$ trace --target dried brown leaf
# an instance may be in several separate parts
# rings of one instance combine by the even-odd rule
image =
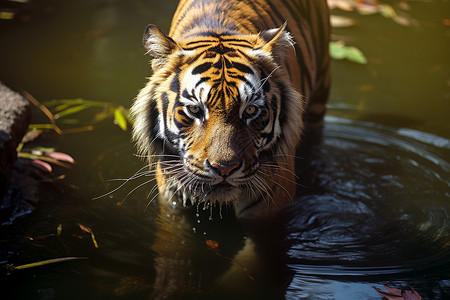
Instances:
[[[422,298],[413,288],[409,288],[399,289],[389,287],[385,285],[384,287],[388,291],[384,291],[379,289],[374,286],[372,287],[385,298],[388,300],[422,300]]]

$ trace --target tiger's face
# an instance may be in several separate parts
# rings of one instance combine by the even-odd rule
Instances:
[[[168,81],[172,87],[171,92],[166,94],[169,99],[167,109],[160,110],[160,123],[165,120],[166,129],[160,128],[160,134],[166,138],[180,157],[183,169],[177,172],[181,182],[195,198],[204,197],[213,202],[235,201],[241,197],[245,187],[254,182],[261,163],[262,153],[270,147],[280,134],[280,127],[277,121],[280,101],[275,97],[280,93],[270,92],[270,81],[258,66],[247,67],[251,65],[246,58],[238,55],[236,49],[222,55],[214,50],[221,45],[226,48],[226,43],[219,42],[208,42],[208,49],[201,51],[194,51],[193,56],[201,56],[196,62],[181,66],[179,73],[171,76]]]
[[[238,207],[262,197],[273,197],[273,189],[279,188],[284,180],[292,180],[292,175],[285,172],[294,153],[301,129],[301,106],[298,95],[289,85],[284,71],[280,69],[280,57],[275,51],[281,51],[289,44],[289,37],[282,28],[258,35],[243,35],[213,34],[191,37],[175,42],[153,26],[149,26],[143,40],[153,58],[152,64],[154,72],[148,85],[141,92],[132,110],[135,117],[134,136],[143,152],[152,153],[157,162],[160,178],[160,189],[171,194],[176,193],[192,202],[226,203],[231,202]],[[284,187],[287,194],[291,191]]]

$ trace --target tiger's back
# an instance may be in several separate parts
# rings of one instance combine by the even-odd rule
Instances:
[[[295,197],[294,155],[305,123],[318,124],[323,118],[329,86],[329,60],[328,49],[329,29],[328,10],[325,0],[272,0],[182,0],[174,16],[168,37],[154,25],[148,25],[142,41],[152,57],[153,74],[145,88],[141,90],[132,109],[135,120],[133,135],[141,152],[148,154],[156,167],[156,176],[159,189],[166,199],[178,198],[183,204],[196,202],[214,205],[232,204],[238,217],[248,218],[259,217],[278,210]]]

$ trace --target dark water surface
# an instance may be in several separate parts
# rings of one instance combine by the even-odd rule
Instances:
[[[146,299],[166,295],[183,299],[241,299],[382,299],[372,286],[413,287],[426,299],[448,299],[450,292],[450,126],[449,27],[444,25],[449,1],[407,1],[412,7],[407,13],[417,20],[417,26],[404,27],[378,15],[368,16],[346,13],[360,22],[356,28],[334,30],[336,35],[351,37],[351,44],[359,46],[369,59],[369,64],[364,66],[344,61],[333,62],[333,87],[328,115],[321,140],[303,145],[312,149],[299,159],[299,191],[294,204],[283,211],[283,219],[264,225],[246,224],[242,227],[225,207],[221,214],[202,209],[179,213],[180,209],[161,213],[153,203],[147,206],[152,183],[136,188],[151,178],[143,177],[130,181],[117,191],[97,200],[92,199],[118,187],[122,181],[107,181],[111,179],[129,178],[144,165],[136,155],[129,134],[104,121],[94,131],[62,136],[47,133],[32,145],[50,146],[73,156],[78,163],[69,170],[55,168],[55,177],[65,173],[65,179],[54,183],[38,183],[39,204],[32,213],[0,226],[0,299]],[[0,20],[0,80],[17,89],[25,89],[41,100],[79,97],[129,106],[150,73],[148,63],[140,44],[141,34],[147,23],[155,23],[167,29],[177,1],[47,1],[26,5],[16,20]],[[47,259],[72,256],[88,258],[11,272],[4,266],[9,264],[16,266]],[[95,248],[90,234],[83,231],[78,224],[91,228],[100,247]],[[241,250],[250,244],[250,236],[254,242],[257,255]],[[46,122],[45,118],[35,109],[35,123]],[[60,223],[62,230],[59,237],[56,233]],[[76,117],[89,119],[86,113]]]

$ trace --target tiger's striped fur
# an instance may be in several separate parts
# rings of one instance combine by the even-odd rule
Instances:
[[[328,9],[325,0],[181,0],[173,19],[168,37],[154,25],[148,25],[142,41],[152,59],[153,74],[145,88],[141,90],[132,108],[135,120],[133,135],[141,152],[149,155],[156,168],[156,176],[160,192],[168,199],[178,198],[187,203],[233,204],[238,217],[246,218],[259,217],[276,210],[295,197],[294,155],[305,123],[319,123],[324,115],[329,86],[329,59],[328,50],[329,28]]]

